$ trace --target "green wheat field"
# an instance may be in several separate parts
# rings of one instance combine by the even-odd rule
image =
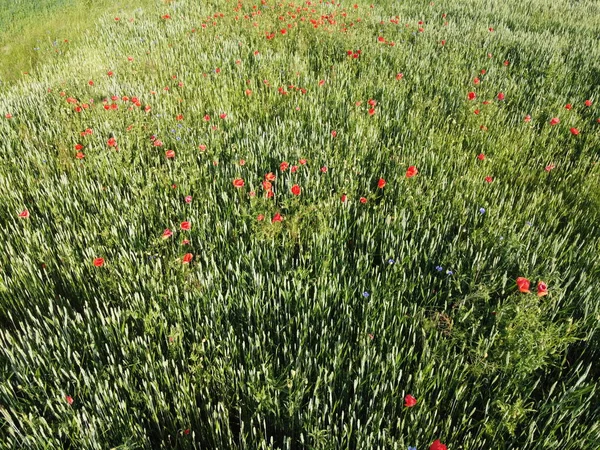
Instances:
[[[376,1],[172,0],[0,0],[0,449],[201,449],[600,450],[600,3],[596,0],[386,0]]]

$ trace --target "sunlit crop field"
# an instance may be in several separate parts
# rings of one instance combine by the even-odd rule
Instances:
[[[592,450],[600,447],[600,4],[595,0],[478,0],[346,2],[205,1],[113,2],[110,10],[91,12],[75,36],[59,25],[13,60],[4,58],[0,72],[9,75],[0,87],[0,449],[213,449]],[[52,23],[60,23],[61,8],[94,6],[81,1],[58,5]]]

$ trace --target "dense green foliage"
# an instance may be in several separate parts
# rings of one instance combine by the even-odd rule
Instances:
[[[86,17],[94,26],[72,43],[59,36],[38,43],[38,61],[29,75],[0,85],[0,232],[0,448],[188,448],[426,449],[438,438],[451,449],[600,449],[600,226],[600,45],[600,4],[594,0],[571,1],[463,0],[327,4],[178,0]],[[531,280],[530,293],[518,290],[518,277]],[[548,295],[536,296],[538,280],[547,284]],[[407,393],[418,399],[415,406],[404,406]]]

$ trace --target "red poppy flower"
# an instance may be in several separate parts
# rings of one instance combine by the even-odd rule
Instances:
[[[175,156],[175,152],[172,150],[167,150],[165,153],[166,157],[170,159],[174,158]]]
[[[93,260],[93,265],[96,267],[101,267],[104,265],[105,261],[103,258],[99,257],[98,257]]]
[[[473,80],[474,84],[478,85],[480,83],[480,79],[477,77],[476,76]]]
[[[66,402],[70,405],[72,405],[74,401],[72,397],[68,395],[66,396],[65,397]]]
[[[529,122],[531,121],[531,117],[532,116],[528,115],[524,117],[524,121],[528,123]]]
[[[82,159],[86,158],[85,157],[84,153],[80,152],[77,152],[76,154],[76,158],[81,160]]]
[[[296,184],[292,186],[291,191],[293,195],[298,196],[299,196],[301,192],[301,188],[299,187],[300,186]]]
[[[505,96],[505,94],[501,92],[497,95],[498,100],[502,100],[500,101],[504,100]]]
[[[331,136],[335,138],[337,136],[337,132],[334,130],[331,131]]]
[[[473,100],[477,97],[476,96],[475,92],[469,92],[468,94],[468,98],[469,100]]]
[[[482,153],[481,153],[476,157],[481,161],[483,161],[485,159],[485,155]]]
[[[93,80],[90,80],[89,82],[88,80],[88,84],[91,86],[95,85],[94,84]]]
[[[572,135],[577,135],[579,134],[579,130],[576,128],[570,128],[570,131]]]
[[[192,261],[193,257],[193,254],[191,253],[187,253],[183,256],[182,260],[182,264],[188,264]]]
[[[545,169],[546,172],[549,172],[556,167],[555,166],[554,164],[550,164],[546,166]]]
[[[284,161],[280,165],[280,171],[285,171],[289,167],[289,163]]]
[[[387,184],[385,179],[381,178],[380,178],[378,182],[378,188],[383,189],[385,186]]]
[[[111,77],[115,74],[111,71],[108,71],[107,74],[110,78]]]
[[[538,281],[537,288],[537,296],[540,297],[544,296],[548,294],[548,289],[546,283],[542,281]]]
[[[167,239],[173,235],[173,233],[169,228],[165,229],[162,235],[162,237],[163,239]]]
[[[555,117],[550,120],[550,125],[553,126],[558,124],[559,122],[560,124],[560,119]]]
[[[202,151],[205,151],[206,149],[206,145],[201,145],[203,144],[199,145],[199,149]]]
[[[265,179],[269,181],[275,181],[276,177],[276,175],[271,172],[269,172],[269,173],[265,175]]]
[[[296,173],[298,169],[298,166],[294,165],[293,165],[290,170],[292,174],[293,173]]]
[[[272,223],[279,222],[281,222],[283,219],[279,212],[275,214],[272,219]]]
[[[190,243],[191,242],[187,239],[183,239],[181,243],[181,245],[189,245]]]
[[[76,144],[75,146],[75,150],[79,151],[79,150],[83,149],[83,145],[80,144]]]
[[[190,230],[191,228],[191,223],[188,221],[183,221],[182,223],[181,221],[180,228],[183,230]]]
[[[418,172],[417,168],[415,166],[411,166],[407,169],[406,173],[406,177],[409,178],[411,178],[415,176]]]
[[[447,447],[444,443],[443,445],[439,439],[437,439],[430,445],[430,449],[428,450],[447,450]]]
[[[112,137],[108,139],[107,144],[110,147],[116,147],[117,143],[114,137]]]
[[[383,43],[385,43],[385,38],[380,36],[379,38],[378,36],[378,42]]]
[[[270,191],[272,188],[272,183],[266,180],[262,182],[262,186],[265,191]]]
[[[396,80],[401,80],[403,77],[403,73],[398,73],[396,76]]]
[[[322,168],[320,169],[322,173],[327,173],[328,171],[328,170],[327,166],[322,166],[324,167],[320,167]]]
[[[13,117],[12,114],[8,113],[6,115],[5,113],[5,118],[7,119],[11,119]]]
[[[234,187],[239,188],[243,187],[244,185],[245,184],[243,179],[241,178],[237,178],[233,180],[233,183]]]
[[[372,99],[369,99],[368,102],[369,105],[373,107],[377,105],[377,101]]]
[[[570,104],[566,104],[565,107],[565,109],[570,110],[572,109],[572,105]]]
[[[359,201],[363,204],[366,204],[368,200],[366,200],[368,199],[364,197],[360,197]]]
[[[340,197],[342,198],[340,199],[342,203],[345,203],[347,200],[347,196],[348,195],[344,194]]]
[[[180,114],[176,116],[176,120],[179,121],[183,120],[183,116],[184,115]]]
[[[207,114],[206,114],[203,119],[205,120],[203,121],[208,121],[206,122],[210,121],[210,116]]]
[[[374,115],[376,111],[375,108],[370,108],[368,111],[368,112],[370,116]]]
[[[19,213],[18,217],[23,218],[29,218],[30,216],[30,214],[28,210],[26,209]]]
[[[184,200],[187,204],[191,203],[192,199],[192,197],[193,196],[189,195],[185,197]]]
[[[530,293],[529,286],[530,288],[530,281],[527,279],[523,277],[517,277],[516,282],[520,292],[525,293]]]
[[[412,407],[416,405],[417,403],[417,402],[416,398],[409,394],[407,394],[404,399],[405,401],[404,406],[407,407]]]
[[[590,100],[586,100],[584,103],[586,107],[588,107],[592,106],[592,101]]]
[[[264,220],[264,216],[263,214],[259,214],[257,217],[257,221],[262,221]]]
[[[477,109],[475,111],[474,109],[474,114],[477,115],[481,112],[479,111],[481,110]]]

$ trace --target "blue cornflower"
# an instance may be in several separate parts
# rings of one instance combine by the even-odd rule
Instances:
[[[367,298],[370,296],[369,292],[365,291],[364,293],[363,291],[363,295],[366,299]]]
[[[531,222],[529,221],[528,221],[525,223],[531,227],[532,226],[533,226]]]
[[[389,264],[394,264],[395,262],[395,260],[390,258],[388,261]]]
[[[483,207],[479,209],[480,214],[482,214],[482,215],[486,212],[485,207],[484,209]]]
[[[446,273],[448,275],[453,275],[453,271],[449,270],[447,270]]]
[[[438,266],[435,267],[435,269],[439,272],[441,272],[443,269],[443,267],[438,265]]]
[[[417,448],[416,447],[408,446],[408,450],[417,450]]]

